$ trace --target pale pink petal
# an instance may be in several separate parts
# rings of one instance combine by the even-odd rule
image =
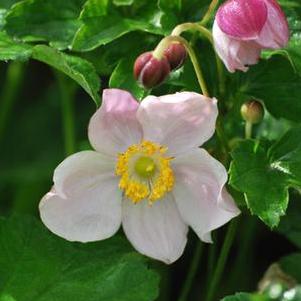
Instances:
[[[220,28],[223,32],[229,36],[242,40],[250,40],[254,39],[258,37],[267,19],[267,8],[265,2],[262,0],[227,0],[224,4],[220,6],[216,15],[216,20]]]
[[[195,149],[184,155],[173,160],[173,166],[176,181],[175,186],[172,192],[174,196],[181,215],[184,221],[193,228],[202,241],[211,242],[211,232],[223,225],[240,213],[232,198],[227,192],[225,186],[227,179],[227,173],[223,165],[212,157],[203,149]]]
[[[171,195],[167,195],[166,197],[155,202],[151,205],[145,200],[139,203],[135,204],[128,200],[123,200],[122,225],[127,237],[137,251],[147,256],[164,262],[167,264],[171,264],[179,258],[183,252],[187,241],[186,235],[187,235],[188,228],[181,219],[174,200]]]
[[[267,21],[262,30],[256,42],[260,45],[265,48],[271,48],[273,49],[282,48],[286,46],[289,40],[289,29],[287,20],[281,8],[278,3],[274,0],[265,0],[268,10],[268,16]]]
[[[116,153],[123,152],[131,145],[140,142],[142,135],[141,127],[136,118],[136,112],[138,108],[138,103],[129,92],[117,89],[106,89],[103,93],[102,105],[101,106],[92,117],[90,121],[88,134],[91,145],[98,151],[110,156],[116,156]]]
[[[39,204],[40,215],[43,222],[53,233],[70,241],[74,241],[85,242],[101,240],[108,238],[115,234],[119,228],[121,223],[121,193],[118,189],[118,180],[108,179],[100,182],[98,186],[90,189],[87,188],[80,194],[71,195],[66,198],[60,195],[54,190],[45,195]]]
[[[110,237],[117,231],[120,226],[121,220],[121,193],[118,188],[118,179],[114,173],[114,162],[109,157],[93,151],[83,151],[70,156],[63,161],[56,169],[54,173],[54,186],[51,192],[45,195],[40,204],[40,214],[43,222],[54,233],[70,241],[79,241],[84,242],[104,239]]]
[[[216,21],[215,20],[213,27],[213,36],[215,49],[217,53],[224,63],[227,69],[231,72],[238,70],[245,72],[248,70],[248,66],[252,65],[257,63],[260,57],[261,48],[258,44],[252,41],[244,41],[235,39],[230,37],[221,31]]]
[[[137,113],[137,117],[143,127],[144,139],[156,142],[168,147],[169,154],[173,155],[187,151],[187,150],[201,145],[213,135],[215,130],[215,124],[218,112],[217,107],[217,100],[208,98],[200,94],[189,92],[183,92],[159,97],[149,96],[142,101]]]
[[[81,151],[83,152],[76,153],[68,157],[61,163],[57,167],[54,172],[53,180],[55,189],[61,196],[66,197],[82,194],[82,191],[96,188],[103,179],[113,179],[115,176],[115,162],[112,158],[93,151]]]

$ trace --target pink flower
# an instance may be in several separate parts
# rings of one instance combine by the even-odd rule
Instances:
[[[70,156],[61,163],[54,171],[54,187],[40,202],[40,214],[44,223],[51,231],[67,240],[85,242],[102,240],[114,235],[122,224],[125,234],[135,248],[143,254],[167,263],[172,263],[180,257],[186,245],[188,226],[192,227],[202,241],[211,242],[211,231],[221,226],[240,213],[226,189],[227,173],[223,165],[198,146],[208,140],[214,133],[217,114],[217,103],[215,99],[210,99],[196,93],[185,92],[160,97],[148,96],[139,104],[128,92],[116,89],[108,89],[103,92],[103,103],[90,120],[89,131],[89,140],[96,151],[83,151]]]
[[[217,52],[230,72],[237,70],[248,71],[248,65],[256,64],[259,60],[261,51],[266,48],[275,49],[281,48],[287,45],[289,38],[289,30],[286,18],[278,3],[274,0],[228,0],[219,8],[213,26],[213,35],[215,47]]]

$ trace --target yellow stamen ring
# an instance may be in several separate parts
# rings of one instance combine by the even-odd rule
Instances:
[[[146,199],[151,203],[163,197],[168,192],[172,190],[174,183],[174,175],[170,165],[171,158],[165,156],[167,148],[155,143],[148,141],[143,141],[139,144],[135,144],[129,147],[125,152],[118,155],[118,158],[115,171],[116,175],[120,176],[119,188],[123,190],[126,197],[130,199],[134,204]]]

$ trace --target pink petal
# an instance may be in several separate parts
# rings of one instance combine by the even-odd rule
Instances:
[[[223,165],[212,157],[203,149],[195,149],[186,154],[181,157],[176,158],[173,162],[173,166],[175,173],[176,182],[173,192],[176,202],[183,220],[190,225],[200,238],[202,240],[206,242],[211,242],[211,232],[223,225],[240,213],[232,198],[227,192],[225,186],[227,179],[227,173]]]
[[[184,152],[189,149],[201,145],[213,135],[215,130],[215,124],[218,112],[216,99],[211,99],[199,94],[191,92],[183,92],[159,97],[149,96],[142,101],[137,113],[137,117],[142,125],[144,134],[144,139],[156,142],[168,147],[170,155]]]
[[[181,219],[173,198],[170,194],[163,199],[157,201],[150,206],[146,200],[139,203],[135,204],[128,200],[123,200],[123,205],[122,220],[123,228],[127,237],[137,251],[149,257],[165,262],[166,264],[170,264],[177,260],[183,253],[187,240],[186,236],[187,234],[188,228]]]
[[[235,38],[245,40],[249,40],[254,39],[258,37],[267,19],[267,8],[265,2],[262,0],[227,0],[218,10],[216,17],[217,22],[222,31],[228,35]]]
[[[265,0],[268,10],[268,16],[267,21],[262,30],[256,42],[260,45],[265,48],[271,48],[273,49],[282,48],[286,46],[289,40],[289,34],[290,36],[289,30],[288,23],[283,11],[277,2],[273,0]]]
[[[221,59],[224,63],[227,69],[231,72],[238,70],[245,72],[248,70],[248,65],[253,65],[257,63],[260,57],[261,48],[256,42],[250,41],[241,41],[230,37],[221,31],[216,21],[215,20],[213,27],[213,36],[215,49]]]
[[[118,190],[118,182],[111,180],[102,181],[98,186],[84,191],[79,195],[70,196],[65,198],[58,194],[54,189],[43,197],[39,205],[40,215],[43,222],[50,231],[61,237],[70,241],[74,241],[85,242],[101,240],[108,238],[115,234],[119,229],[121,222],[121,194]]]
[[[131,145],[141,141],[142,133],[141,127],[136,118],[136,112],[138,108],[138,102],[133,98],[131,94],[126,91],[115,89],[108,89],[103,91],[103,100],[102,105],[91,118],[88,133],[90,142],[95,149],[100,152],[110,156],[115,156],[118,152],[123,152]]]
[[[118,188],[118,179],[114,174],[114,162],[101,154],[91,151],[84,151],[70,156],[57,167],[54,174],[54,187],[51,192],[45,195],[40,203],[40,214],[43,222],[54,233],[70,241],[79,241],[84,242],[104,239],[110,237],[117,231],[120,226],[121,220],[121,193]]]
[[[93,151],[81,151],[83,152],[76,153],[68,157],[55,168],[53,179],[56,192],[63,197],[67,197],[82,194],[82,192],[90,189],[94,189],[104,179],[111,179],[115,178],[114,168],[115,170],[115,162],[109,157]]]

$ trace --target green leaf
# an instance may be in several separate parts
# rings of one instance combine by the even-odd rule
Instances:
[[[49,233],[41,223],[31,218],[15,217],[8,219],[0,219],[0,301],[7,301],[39,301],[102,301],[106,300],[115,301],[150,301],[155,300],[158,294],[158,276],[152,270],[148,269],[142,256],[130,250],[129,246],[121,239],[116,237],[99,243],[79,245],[65,241]]]
[[[281,301],[301,301],[301,286],[299,285],[285,292],[283,298],[282,297]]]
[[[300,200],[294,200],[294,201],[290,203],[287,213],[281,220],[279,227],[277,229],[278,232],[282,234],[298,247],[301,249],[301,225],[300,221],[301,211],[301,204]]]
[[[159,0],[158,2],[158,6],[164,11],[171,11],[175,12],[176,11],[180,11],[182,6],[182,0]]]
[[[241,142],[232,154],[233,159],[230,169],[230,184],[239,191],[244,193],[247,205],[251,212],[261,218],[265,223],[271,227],[277,226],[280,220],[280,217],[284,215],[288,204],[288,190],[290,187],[301,188],[301,126],[289,130],[278,142],[269,147],[262,143],[251,141],[247,141]]]
[[[47,41],[56,47],[60,49],[66,48],[70,45],[75,33],[79,28],[81,24],[80,20],[78,18],[85,0],[53,0],[49,1],[41,0],[27,0],[19,3],[12,7],[7,16],[6,19],[5,29],[8,34],[19,38],[25,41]]]
[[[23,0],[0,0],[0,8],[7,9],[7,10],[11,8],[14,4],[19,2]]]
[[[295,69],[290,60],[285,56],[277,54],[266,60],[262,60],[260,64],[252,67],[250,69],[246,74],[238,73],[235,75],[237,82],[236,88],[233,88],[238,95],[242,94],[243,98],[247,99],[251,97],[262,100],[270,113],[274,116],[278,118],[282,117],[291,120],[299,122],[301,113],[301,103],[299,100],[301,96],[301,77],[297,74]]]
[[[133,7],[133,13],[125,16],[118,10],[108,5],[107,0],[88,0],[85,5],[82,13],[81,14],[81,20],[83,24],[75,37],[73,42],[72,49],[80,51],[91,51],[99,46],[107,44],[116,39],[130,32],[139,30],[163,35],[165,32],[161,25],[160,21],[162,13],[158,8],[155,2],[148,2],[144,5],[137,5],[139,8]]]
[[[0,29],[2,29],[5,23],[5,21],[6,15],[9,9],[16,3],[20,2],[22,0],[0,0]]]
[[[135,0],[113,0],[114,5],[119,6],[128,6],[133,4]]]
[[[5,60],[3,61],[12,60],[17,60],[24,61],[30,58],[30,57],[32,53],[32,46],[22,43],[17,42],[13,40],[4,33],[0,31],[0,60]]]
[[[222,299],[221,301],[267,301],[269,300],[266,296],[258,294],[244,293],[236,293],[236,294],[232,296],[228,296]]]
[[[301,187],[301,126],[298,127],[294,128],[289,131],[271,148],[270,152],[271,156],[271,160],[277,168],[290,176],[290,182],[293,187],[293,185]]]
[[[291,276],[299,283],[301,283],[301,253],[293,253],[293,254],[286,256],[282,258],[281,259],[279,263],[281,267],[282,270],[287,274]]]
[[[118,88],[130,91],[136,99],[141,100],[144,96],[146,92],[143,88],[138,85],[133,75],[132,69],[133,69],[134,60],[126,58],[121,60],[111,75],[109,84],[110,88]]]
[[[43,45],[38,45],[33,48],[33,53],[32,57],[37,60],[41,61],[59,70],[67,75],[77,82],[92,98],[98,106],[99,102],[100,79],[98,76],[92,64],[85,60],[79,57],[69,55],[47,46]]]
[[[277,226],[280,220],[280,216],[284,216],[288,203],[287,175],[278,169],[270,162],[266,147],[258,143],[251,141],[242,141],[239,145],[232,153],[233,160],[230,167],[230,184],[236,189],[244,193],[247,205],[251,212],[256,215],[265,222],[268,226],[273,227]]]

